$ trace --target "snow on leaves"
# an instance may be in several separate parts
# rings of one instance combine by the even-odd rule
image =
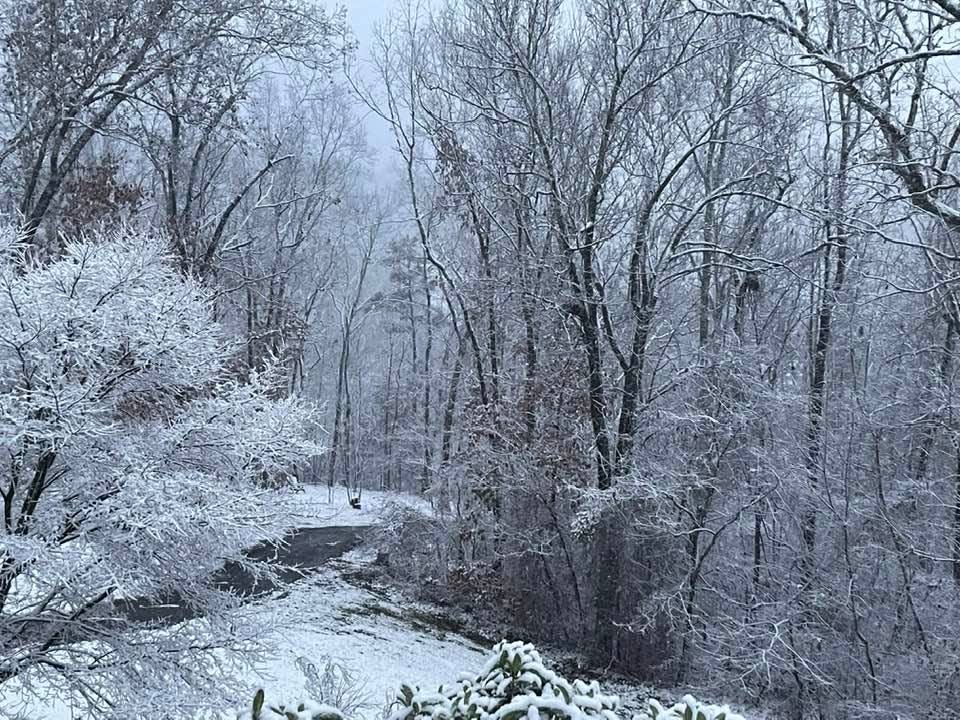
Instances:
[[[264,693],[262,689],[256,693],[250,710],[245,711],[237,715],[237,720],[345,720],[344,715],[337,708],[307,700],[295,703],[287,704],[280,703],[275,705],[266,702]]]
[[[677,703],[670,707],[665,707],[654,699],[648,700],[648,705],[644,712],[635,717],[634,720],[745,720],[742,716],[732,712],[727,705],[722,706],[712,705],[700,702],[690,695],[686,695]]]
[[[571,720],[619,720],[616,712],[619,702],[617,697],[602,694],[596,682],[588,683],[578,680],[570,682],[545,667],[540,655],[531,644],[503,641],[494,647],[492,655],[478,675],[449,688],[441,688],[434,693],[403,685],[398,701],[399,709],[391,716],[391,720],[512,720],[548,718]]]
[[[502,641],[493,648],[493,653],[478,675],[463,679],[458,685],[429,692],[416,687],[403,686],[397,701],[398,708],[389,720],[539,720],[543,718],[569,720],[619,720],[619,697],[602,694],[597,682],[569,681],[546,668],[539,653],[528,643]],[[727,707],[701,703],[688,694],[678,703],[667,709],[655,699],[649,700],[647,709],[633,720],[745,720]]]

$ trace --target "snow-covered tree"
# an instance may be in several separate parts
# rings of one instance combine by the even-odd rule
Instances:
[[[96,710],[95,717],[140,716],[144,707],[163,708],[151,717],[186,715],[228,687],[222,680],[243,649],[259,638],[261,629],[244,622],[236,594],[215,588],[209,577],[227,560],[250,564],[241,551],[259,541],[281,536],[287,523],[282,491],[265,489],[297,463],[317,452],[313,410],[295,398],[279,398],[269,370],[244,382],[237,381],[232,360],[238,349],[214,318],[209,297],[199,284],[178,274],[168,259],[164,242],[128,232],[69,245],[59,260],[42,266],[25,259],[12,230],[0,242],[0,430],[2,522],[0,538],[0,695],[28,697],[52,690]],[[120,599],[152,600],[174,597],[198,619],[174,628],[147,629],[135,627]]]

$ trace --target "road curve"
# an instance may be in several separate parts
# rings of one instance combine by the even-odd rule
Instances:
[[[368,526],[339,526],[337,527],[299,528],[286,535],[280,543],[261,543],[245,552],[249,558],[278,565],[275,581],[257,580],[236,563],[229,562],[212,579],[220,588],[232,590],[242,595],[253,597],[270,592],[283,585],[291,583],[317,570],[330,560],[341,556],[361,543]],[[126,618],[135,622],[169,625],[192,619],[201,614],[194,608],[184,605],[178,595],[173,594],[157,599],[115,600],[115,606]]]

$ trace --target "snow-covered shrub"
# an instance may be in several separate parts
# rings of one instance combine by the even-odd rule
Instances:
[[[353,671],[341,663],[328,656],[323,656],[314,661],[302,656],[297,658],[296,664],[306,678],[306,691],[311,700],[321,705],[336,708],[348,717],[354,717],[368,703],[364,684]]]
[[[388,570],[393,577],[402,582],[412,583],[422,595],[432,600],[438,599],[433,591],[446,582],[446,568],[442,551],[445,547],[448,531],[441,520],[407,504],[393,503],[387,506],[382,514],[382,521],[377,532],[377,543]]]
[[[635,716],[634,720],[745,720],[741,715],[734,713],[727,705],[719,706],[702,703],[690,695],[686,695],[677,703],[670,707],[665,707],[654,699],[650,699],[646,709],[640,714]]]
[[[539,654],[531,644],[503,641],[493,648],[493,653],[478,675],[464,678],[454,686],[440,688],[434,692],[416,687],[403,686],[389,720],[538,720],[545,717],[554,720],[618,720],[619,697],[603,694],[597,682],[569,681],[545,667]],[[633,720],[746,720],[728,707],[701,703],[688,694],[678,703],[668,708],[651,698],[646,709]]]
[[[568,681],[547,668],[535,648],[528,643],[503,641],[494,647],[492,655],[476,677],[463,679],[456,685],[431,692],[415,687],[403,686],[397,701],[397,708],[389,720],[512,720],[545,718],[571,720],[594,718],[601,720],[617,720],[618,697],[602,694],[596,682]]]
[[[463,676],[455,685],[443,686],[434,691],[404,684],[387,714],[389,720],[619,720],[619,697],[602,693],[597,682],[569,681],[546,667],[535,647],[529,643],[501,641],[493,649],[491,655],[478,674]],[[644,711],[634,716],[633,720],[746,720],[742,716],[731,711],[729,707],[705,704],[686,694],[680,702],[670,707],[665,707],[655,699],[650,699]],[[342,720],[343,714],[327,705],[308,702],[285,705],[265,705],[262,689],[254,700],[253,709],[237,714],[238,720],[301,720]],[[340,717],[318,713],[338,713]]]
[[[344,714],[337,708],[327,705],[310,701],[302,701],[291,703],[267,703],[263,689],[256,693],[250,709],[237,713],[237,720],[345,720]]]
[[[0,696],[59,695],[76,703],[77,713],[101,718],[142,716],[143,708],[163,705],[167,717],[182,717],[231,691],[224,681],[265,629],[245,619],[237,597],[215,588],[209,576],[230,560],[254,572],[266,569],[243,555],[244,548],[282,536],[289,522],[282,493],[257,487],[260,476],[279,474],[317,452],[313,410],[276,392],[280,378],[266,371],[241,383],[229,365],[239,348],[215,318],[210,298],[200,284],[177,273],[161,240],[127,234],[68,244],[60,258],[42,266],[22,257],[12,233],[0,234],[0,453],[6,460],[0,475],[0,495],[6,520],[0,528]],[[120,600],[176,602],[201,620],[182,626],[141,633]]]

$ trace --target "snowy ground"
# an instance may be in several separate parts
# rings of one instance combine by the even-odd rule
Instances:
[[[425,623],[404,619],[404,606],[394,601],[392,593],[359,586],[344,579],[372,560],[372,549],[359,548],[312,576],[257,602],[255,607],[264,627],[276,625],[278,618],[285,628],[275,653],[242,679],[252,690],[263,686],[275,700],[306,698],[306,678],[297,659],[319,664],[327,656],[355,672],[368,702],[362,714],[367,718],[379,718],[401,683],[433,687],[452,682],[463,672],[475,670],[485,661],[487,649],[459,636],[450,635]],[[385,508],[391,503],[424,506],[419,498],[364,490],[361,511],[350,508],[344,488],[335,488],[334,502],[329,504],[327,487],[311,487],[296,496],[299,512],[293,523],[300,527],[359,526],[376,524]],[[9,695],[0,698],[0,717],[23,711],[22,717],[40,720],[74,720],[77,716],[64,704],[25,705]]]
[[[279,701],[306,698],[306,678],[298,662],[299,657],[318,665],[324,657],[332,658],[353,671],[362,685],[367,704],[362,713],[365,718],[379,718],[401,683],[433,687],[454,681],[462,671],[478,669],[485,658],[487,649],[467,640],[402,618],[402,607],[382,594],[359,587],[344,580],[340,573],[368,562],[362,551],[354,551],[352,560],[336,560],[331,567],[260,602],[256,606],[265,626],[272,626],[279,617],[285,629],[275,653],[242,679],[250,688],[250,698],[255,688],[264,687],[271,698]],[[0,718],[12,712],[23,711],[23,717],[47,720],[74,720],[77,716],[64,704],[44,704],[41,709],[29,704],[25,706],[8,696],[0,699]]]
[[[422,509],[429,510],[429,504],[421,497],[407,494],[370,490],[363,490],[361,498],[361,509],[357,510],[349,506],[347,491],[343,486],[336,486],[333,490],[333,502],[329,502],[329,489],[323,485],[305,485],[302,493],[297,493],[290,501],[294,506],[294,515],[291,519],[292,524],[299,527],[354,526],[374,525],[378,522],[383,512],[391,505],[399,504]]]
[[[289,596],[274,600],[266,610],[287,617],[300,617],[299,625],[280,646],[278,654],[259,669],[265,686],[288,698],[303,696],[306,679],[297,664],[299,656],[315,661],[325,655],[331,656],[356,672],[364,685],[369,704],[364,715],[369,718],[379,717],[402,683],[434,688],[455,681],[462,672],[478,668],[486,658],[487,649],[463,638],[402,618],[402,607],[370,592],[347,583],[332,571],[294,586]]]

